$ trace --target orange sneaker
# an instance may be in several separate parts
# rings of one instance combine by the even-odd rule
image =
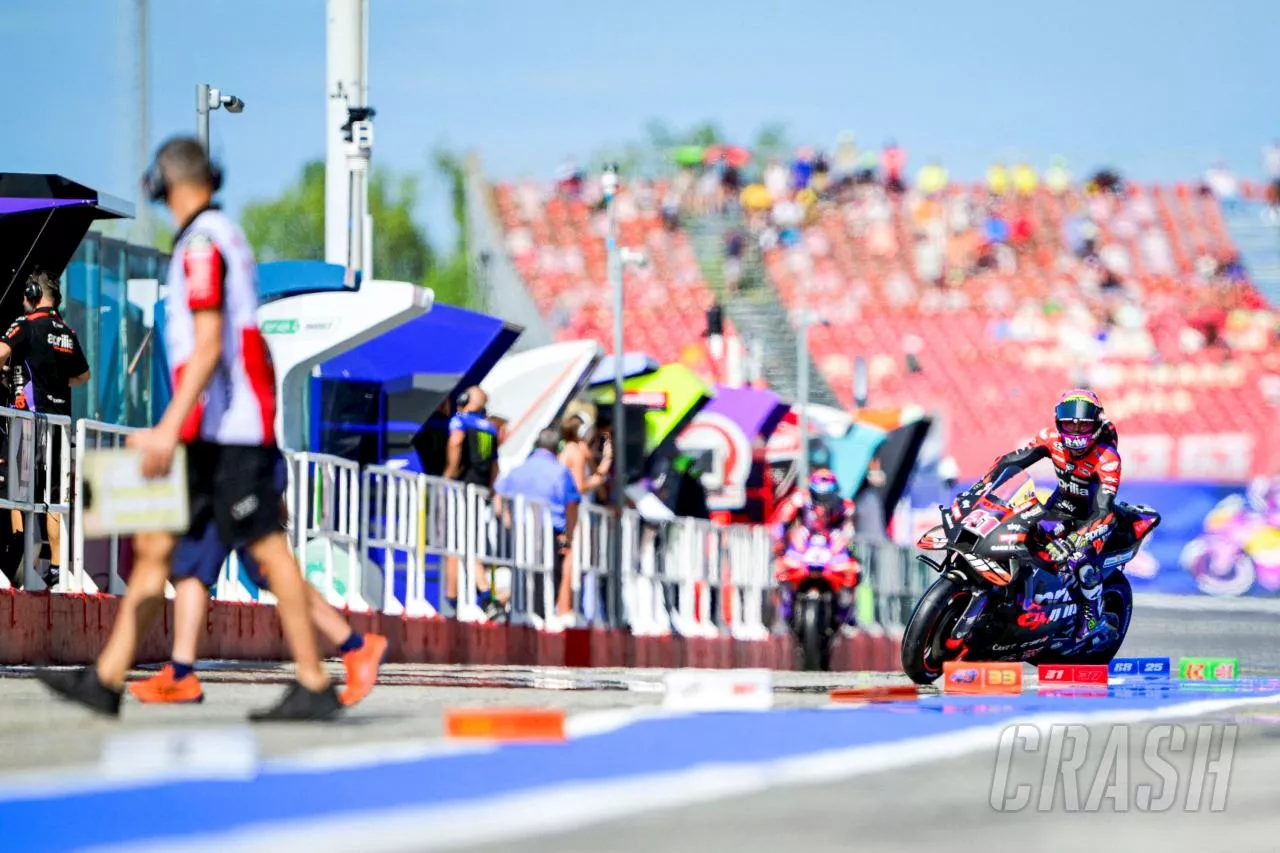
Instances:
[[[128,685],[129,692],[140,701],[146,703],[201,703],[204,697],[201,684],[193,672],[180,679],[174,678],[174,670],[171,664],[166,664],[158,674],[142,681],[134,682]]]
[[[341,703],[345,706],[353,706],[365,698],[371,691],[375,685],[380,667],[387,650],[388,642],[384,636],[366,633],[362,647],[342,656],[346,674],[345,687],[340,696]]]

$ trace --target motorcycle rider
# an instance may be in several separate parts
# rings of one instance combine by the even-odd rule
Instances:
[[[1121,477],[1121,459],[1117,449],[1118,436],[1113,424],[1105,416],[1098,396],[1087,389],[1070,389],[1060,396],[1054,410],[1055,429],[1043,429],[1029,444],[998,458],[982,482],[989,483],[1005,468],[1025,469],[1041,459],[1051,458],[1059,485],[1046,506],[1046,520],[1060,520],[1057,536],[1045,548],[1054,564],[1074,570],[1078,583],[1074,593],[1083,615],[1075,639],[1083,640],[1096,632],[1100,635],[1115,629],[1099,617],[1098,605],[1102,589],[1100,569],[1093,563],[1115,525],[1114,505]]]
[[[812,472],[806,489],[797,489],[786,499],[776,513],[774,531],[775,549],[778,554],[785,550],[786,536],[792,524],[798,520],[812,532],[824,534],[839,530],[852,545],[853,531],[854,502],[840,496],[837,479],[829,469],[821,468]]]

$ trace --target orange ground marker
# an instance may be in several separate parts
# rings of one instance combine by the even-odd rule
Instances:
[[[914,685],[893,685],[838,689],[834,689],[829,692],[829,697],[832,702],[873,702],[906,701],[917,699],[919,695],[918,688]]]
[[[1016,694],[1022,692],[1022,664],[1017,662],[983,662],[953,661],[944,663],[942,688],[944,693],[955,694]]]
[[[468,738],[509,741],[561,742],[566,739],[564,726],[565,714],[562,709],[477,708],[473,709],[446,709],[444,716],[445,735],[449,738]]]

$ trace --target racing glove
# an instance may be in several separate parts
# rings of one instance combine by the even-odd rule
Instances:
[[[1058,563],[1065,562],[1081,549],[1082,544],[1079,537],[1074,533],[1065,537],[1053,540],[1048,543],[1046,549],[1052,559]]]
[[[1068,560],[1075,550],[1069,538],[1052,540],[1047,544],[1046,549],[1051,559],[1056,563],[1062,563]]]

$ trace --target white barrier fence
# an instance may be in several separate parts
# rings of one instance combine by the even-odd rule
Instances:
[[[511,622],[551,630],[570,625],[628,625],[634,634],[731,635],[745,640],[768,636],[774,618],[773,561],[769,532],[762,526],[720,525],[692,518],[651,524],[629,509],[619,523],[611,507],[581,504],[571,537],[556,529],[551,507],[528,498],[498,499],[487,490],[386,466],[364,467],[340,457],[309,453],[288,453],[285,495],[290,543],[307,578],[336,606],[358,611],[477,620],[505,613]],[[84,512],[84,484],[73,451],[122,446],[131,429],[89,420],[77,421],[73,437],[70,420],[0,408],[0,427],[5,431],[4,490],[0,505],[24,519],[24,587],[42,588],[32,519],[44,513],[63,520],[71,532],[58,538],[59,592],[122,592],[132,544],[117,537],[87,541],[78,522]],[[899,628],[932,578],[901,547],[883,546],[860,553],[869,588],[861,619]],[[273,600],[267,591],[257,588],[233,555],[224,566],[213,595],[224,600]],[[623,606],[621,615],[608,612],[615,591]]]
[[[0,431],[3,435],[1,468],[3,472],[3,494],[0,498],[0,510],[6,511],[10,543],[16,543],[16,532],[22,532],[22,561],[14,566],[12,550],[4,549],[5,572],[0,572],[0,588],[7,588],[21,576],[23,588],[47,588],[46,580],[52,580],[55,591],[74,590],[62,576],[69,562],[71,548],[66,527],[71,514],[71,474],[74,455],[71,418],[65,416],[41,415],[22,410],[0,407]],[[50,546],[47,554],[35,546],[37,527],[44,527]],[[50,572],[55,566],[59,571],[59,579],[51,578]]]

